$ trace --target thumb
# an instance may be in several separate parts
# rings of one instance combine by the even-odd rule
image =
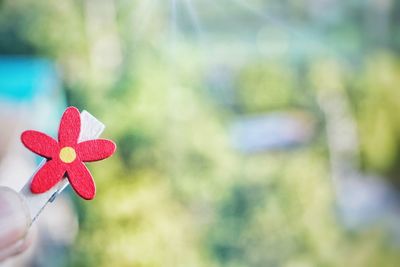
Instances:
[[[24,238],[28,231],[30,223],[30,219],[29,212],[25,203],[18,193],[9,188],[0,186],[0,250],[5,249],[13,245],[23,238]]]

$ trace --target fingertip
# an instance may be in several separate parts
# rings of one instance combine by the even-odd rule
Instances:
[[[24,252],[30,248],[33,242],[34,236],[31,232],[24,238],[19,240],[13,244],[0,250],[0,261],[3,261],[11,257],[16,256]]]
[[[29,211],[24,201],[20,195],[16,192],[8,187],[4,187],[0,186],[0,249],[4,248],[16,242],[22,238],[27,234],[30,224],[30,220]]]

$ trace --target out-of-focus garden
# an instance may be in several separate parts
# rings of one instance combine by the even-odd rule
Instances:
[[[0,54],[7,56],[48,58],[56,63],[69,104],[88,110],[107,125],[105,137],[114,139],[118,145],[117,156],[91,167],[98,188],[95,200],[86,203],[73,196],[79,219],[79,232],[65,259],[58,266],[74,266],[209,267],[227,266],[231,267],[396,266],[400,263],[400,209],[398,189],[400,180],[400,3],[393,0],[349,1],[327,0],[282,1],[276,0],[201,0],[75,0],[53,1],[2,0],[0,6]]]

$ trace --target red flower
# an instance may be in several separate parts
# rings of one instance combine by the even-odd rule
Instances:
[[[51,137],[41,132],[30,130],[23,133],[21,137],[22,142],[28,149],[37,154],[48,159],[44,166],[34,175],[31,184],[31,191],[37,194],[42,193],[47,191],[63,179],[66,175],[72,187],[78,195],[87,200],[93,199],[95,195],[95,185],[91,174],[83,162],[89,162],[101,160],[109,157],[116,151],[116,146],[111,140],[99,139],[91,140],[78,143],[78,139],[80,134],[81,124],[80,114],[78,109],[74,107],[69,107],[63,114],[59,128],[58,137],[58,142]]]

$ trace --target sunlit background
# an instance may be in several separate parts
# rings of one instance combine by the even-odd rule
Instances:
[[[82,201],[71,191],[50,206],[37,222],[39,240],[27,255],[10,262],[10,266],[38,266],[239,267],[348,267],[400,266],[400,81],[400,2],[392,0],[349,1],[325,0],[73,0],[54,1],[1,0],[0,8],[0,183],[19,189],[28,179],[38,161],[20,145],[18,139],[22,130],[30,128],[55,133],[61,112],[69,104],[88,110],[107,125],[104,137],[115,140],[119,148],[114,158],[89,166],[96,180],[98,196],[92,201]]]

